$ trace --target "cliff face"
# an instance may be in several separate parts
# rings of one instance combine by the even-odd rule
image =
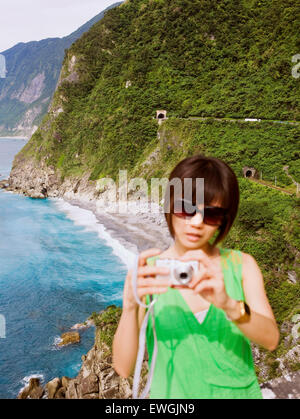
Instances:
[[[39,163],[34,159],[29,159],[20,157],[15,160],[8,183],[9,183],[8,190],[34,198],[61,197],[68,199],[75,199],[79,197],[83,201],[90,201],[97,198],[98,193],[96,189],[96,182],[90,182],[88,172],[85,176],[76,178],[76,177],[63,180],[57,170],[52,166],[48,166],[45,161],[41,160]]]

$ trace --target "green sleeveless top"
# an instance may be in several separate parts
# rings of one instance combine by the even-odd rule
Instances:
[[[224,311],[211,304],[203,322],[200,324],[178,289],[169,288],[166,293],[153,296],[158,299],[154,306],[155,323],[158,345],[158,353],[150,393],[150,398],[183,399],[251,398],[262,398],[261,392],[255,372],[250,342],[234,323],[228,320]],[[236,300],[245,300],[242,284],[242,253],[237,250],[219,248],[226,290],[229,296]],[[154,344],[151,315],[147,327],[147,346],[150,366]],[[154,265],[156,257],[147,259],[148,265]],[[146,302],[149,303],[149,295]]]

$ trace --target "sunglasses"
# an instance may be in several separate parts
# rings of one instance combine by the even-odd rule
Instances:
[[[201,210],[199,209],[189,201],[185,200],[181,200],[179,201],[175,201],[174,206],[174,211],[173,213],[176,217],[188,220],[194,217],[197,213],[201,213],[203,219],[203,223],[214,226],[221,226],[225,221],[228,210],[224,208],[220,207],[212,206],[205,206]]]

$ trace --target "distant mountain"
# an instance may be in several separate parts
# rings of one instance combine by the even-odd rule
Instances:
[[[102,19],[106,11],[112,8],[119,6],[122,2],[117,2],[100,13],[71,34],[63,38],[50,38],[39,41],[35,41],[26,43],[20,43],[9,49],[1,53],[6,58],[6,67],[7,71],[6,78],[0,78],[0,136],[11,135],[23,135],[30,136],[37,128],[43,117],[47,112],[52,97],[56,87],[65,53],[69,47],[96,23]]]

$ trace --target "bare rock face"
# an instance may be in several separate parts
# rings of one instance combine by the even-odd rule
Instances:
[[[62,387],[60,387],[56,393],[55,395],[55,399],[65,399],[66,388]]]
[[[86,329],[90,327],[94,324],[92,320],[88,319],[86,322],[82,323],[78,323],[71,327],[71,330],[82,330]]]
[[[265,399],[300,399],[300,370],[291,375],[287,375],[270,381],[262,386],[262,391]]]
[[[48,197],[51,190],[51,197],[55,197],[59,195],[58,189],[61,184],[60,176],[55,171],[53,167],[49,167],[42,161],[38,163],[32,160],[23,160],[20,158],[16,158],[8,181],[9,185],[7,190],[38,199],[43,199]]]
[[[37,378],[31,378],[28,386],[18,395],[18,399],[40,399],[42,398],[44,394],[44,390],[40,385],[40,380]]]
[[[26,135],[31,136],[32,132],[34,128],[34,121],[37,116],[42,112],[42,108],[40,104],[36,106],[32,105],[32,107],[25,112],[22,118],[19,122],[17,127],[16,128],[17,131],[26,133]]]
[[[9,187],[9,185],[8,180],[2,180],[4,181],[0,181],[0,189],[5,189]]]
[[[66,399],[128,399],[132,397],[132,392],[131,388],[132,384],[132,378],[126,379],[119,376],[112,367],[112,361],[109,348],[102,342],[100,349],[95,345],[87,354],[83,363],[80,371],[76,378],[69,380],[65,396]],[[144,380],[141,386],[143,387]],[[147,367],[145,363],[144,368]]]
[[[76,72],[77,57],[74,54],[69,60],[67,64],[67,68],[63,68],[61,72],[60,77],[58,82],[58,86],[64,82],[75,83],[79,82],[79,77],[78,72]]]
[[[98,195],[94,182],[89,180],[90,173],[86,173],[82,177],[72,178],[68,178],[63,181],[58,170],[51,166],[47,166],[45,159],[38,162],[32,159],[24,158],[16,156],[8,181],[5,182],[8,183],[7,190],[30,197],[40,199],[62,197],[66,199],[75,199],[79,197],[84,202],[89,202],[95,200]]]
[[[62,342],[58,343],[58,346],[66,346],[72,344],[79,343],[80,341],[80,336],[78,332],[68,332],[61,335]]]
[[[44,89],[45,85],[44,81],[45,81],[45,72],[38,74],[31,82],[27,88],[23,91],[21,96],[20,96],[19,100],[28,104],[32,103],[38,99],[41,95]]]
[[[43,72],[44,73],[40,73],[34,77],[26,88],[25,87],[23,83],[22,85],[18,92],[16,92],[10,97],[13,99],[18,99],[18,100],[27,104],[30,104],[39,99],[44,89],[45,85],[45,73]]]
[[[48,393],[48,399],[54,399],[54,397],[57,392],[62,385],[62,383],[60,379],[58,378],[54,378],[53,380],[47,383],[46,388],[46,389]]]

